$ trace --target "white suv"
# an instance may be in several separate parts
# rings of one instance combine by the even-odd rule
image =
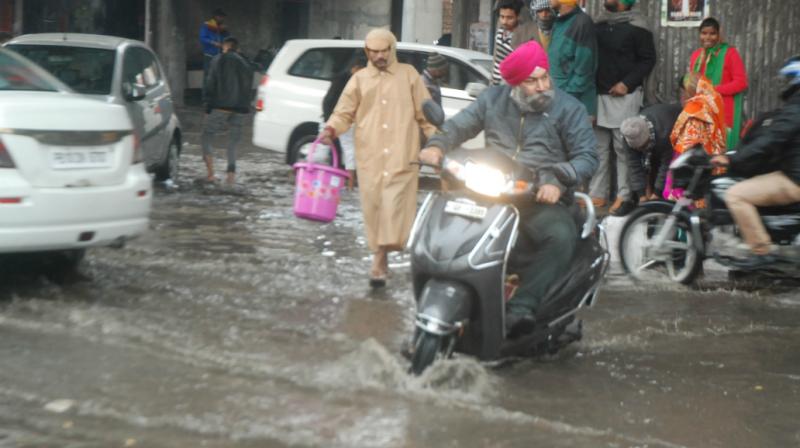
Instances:
[[[68,87],[31,62],[13,52],[0,48],[0,254],[27,252],[68,251],[75,262],[79,261],[86,247],[102,245],[120,245],[126,240],[142,234],[148,227],[152,195],[152,180],[145,170],[138,138],[125,107],[94,100],[72,93]]]
[[[330,81],[354,59],[357,52],[363,52],[364,42],[353,40],[291,40],[284,45],[271,64],[258,89],[253,135],[254,145],[286,154],[286,162],[292,164],[298,160],[298,154],[304,154],[307,146],[316,137],[322,114],[322,101],[330,85]],[[397,52],[399,61],[413,65],[421,72],[424,68],[428,57],[432,52],[437,52],[445,57],[449,63],[449,78],[441,85],[443,108],[448,119],[475,100],[467,91],[467,85],[473,83],[490,84],[492,62],[491,55],[463,49],[399,42]],[[483,134],[464,146],[471,147],[483,147]]]

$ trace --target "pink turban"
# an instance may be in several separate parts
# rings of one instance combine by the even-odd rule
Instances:
[[[531,76],[535,69],[539,67],[549,71],[549,64],[547,54],[538,42],[530,41],[519,47],[507,56],[501,63],[499,67],[500,72],[503,78],[509,85],[514,86],[518,85]]]

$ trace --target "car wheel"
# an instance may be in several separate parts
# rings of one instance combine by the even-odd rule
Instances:
[[[295,140],[290,149],[290,156],[289,160],[292,165],[295,163],[305,161],[313,143],[316,139],[316,135],[304,135]]]
[[[173,138],[170,142],[164,162],[156,169],[155,176],[156,180],[162,182],[171,178],[173,182],[177,182],[179,173],[180,163],[179,158],[180,154],[180,150],[177,138]]]

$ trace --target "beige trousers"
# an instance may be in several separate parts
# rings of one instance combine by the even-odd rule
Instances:
[[[754,254],[764,255],[768,253],[772,242],[762,222],[756,207],[788,205],[800,201],[800,187],[779,170],[771,173],[754,177],[736,184],[727,191],[725,197],[726,204],[739,228],[744,239]]]

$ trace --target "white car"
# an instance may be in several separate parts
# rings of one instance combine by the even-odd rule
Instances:
[[[146,169],[154,173],[157,181],[178,180],[182,136],[180,124],[175,112],[170,90],[163,68],[154,52],[142,42],[118,37],[88,34],[62,33],[20,35],[4,45],[33,61],[51,73],[75,92],[97,100],[121,105],[127,109],[134,126],[141,138],[142,151]]]
[[[322,113],[322,101],[329,88],[331,80],[352,61],[357,52],[363,52],[364,42],[355,40],[323,40],[304,39],[287,41],[272,62],[258,89],[253,135],[253,145],[286,154],[286,162],[292,164],[305,154],[308,146],[318,134]],[[424,69],[427,58],[433,51],[445,56],[449,64],[449,77],[442,85],[442,105],[447,119],[474,101],[474,92],[467,92],[476,84],[489,85],[491,78],[492,58],[488,54],[456,48],[399,42],[397,50],[398,60],[415,66],[420,72]],[[483,147],[483,133],[463,146],[470,147]]]
[[[85,249],[93,246],[118,245],[145,232],[148,227],[152,196],[152,179],[143,166],[139,141],[125,107],[89,99],[71,92],[69,88],[38,66],[13,52],[0,48],[0,254],[32,252],[67,251],[75,261],[79,261]]]

